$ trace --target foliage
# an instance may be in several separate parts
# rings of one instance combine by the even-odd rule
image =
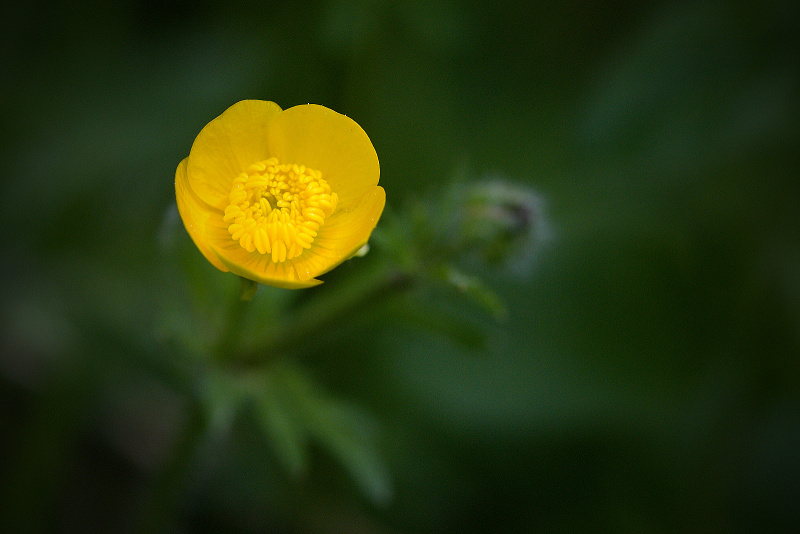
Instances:
[[[506,3],[333,0],[324,2],[160,3],[130,1],[100,5],[22,5],[5,10],[0,203],[3,245],[0,314],[0,515],[10,531],[386,532],[717,531],[795,531],[798,525],[800,421],[800,262],[798,209],[798,11],[793,2],[641,4],[574,2],[547,8],[523,1]],[[315,102],[347,115],[370,133],[388,202],[366,253],[323,275],[324,285],[297,291],[260,287],[248,303],[240,300],[240,279],[211,266],[188,237],[175,208],[174,169],[201,128],[235,101],[270,99],[289,107]]]

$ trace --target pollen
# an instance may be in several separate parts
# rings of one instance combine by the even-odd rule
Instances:
[[[224,221],[229,224],[228,230],[232,239],[249,252],[257,252],[268,257],[273,263],[281,263],[299,256],[312,245],[321,227],[336,208],[338,197],[322,177],[321,172],[298,164],[280,163],[275,157],[254,163],[234,179],[229,196],[229,205],[225,208]]]

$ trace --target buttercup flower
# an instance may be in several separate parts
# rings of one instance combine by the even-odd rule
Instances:
[[[184,225],[201,253],[217,268],[263,284],[286,288],[310,287],[322,283],[316,277],[327,272],[355,254],[368,240],[382,213],[385,203],[385,190],[378,185],[380,171],[377,155],[366,133],[350,118],[318,105],[295,106],[284,111],[274,102],[246,100],[232,106],[202,129],[193,144],[189,155],[177,168],[175,182],[177,203]]]

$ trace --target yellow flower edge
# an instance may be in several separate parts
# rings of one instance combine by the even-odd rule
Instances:
[[[378,185],[380,171],[377,155],[367,135],[354,120],[322,106],[309,104],[283,110],[272,101],[246,100],[232,106],[202,129],[193,143],[189,156],[178,165],[175,178],[177,206],[187,231],[204,257],[217,268],[263,284],[286,288],[307,288],[323,283],[316,278],[353,256],[369,239],[385,207],[385,190]]]

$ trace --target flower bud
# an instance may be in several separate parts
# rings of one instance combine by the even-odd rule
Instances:
[[[544,201],[540,195],[528,187],[510,183],[501,177],[494,177],[488,180],[465,185],[463,193],[463,205],[456,225],[464,247],[479,254],[488,264],[506,269],[517,275],[523,275],[529,272],[533,265],[540,247],[551,238],[551,230],[544,214]]]

